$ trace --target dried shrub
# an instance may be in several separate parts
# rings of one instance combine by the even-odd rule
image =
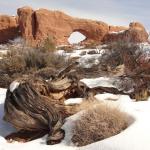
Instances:
[[[31,49],[29,50],[25,52],[24,51],[22,58],[24,59],[26,66],[26,68],[30,68],[28,69],[35,68],[40,69],[46,67],[47,63],[46,61],[47,55],[39,50]]]
[[[66,52],[72,52],[73,50],[74,49],[75,49],[73,45],[63,45],[65,46],[61,46],[57,47],[57,50],[64,50]]]
[[[0,53],[0,58],[2,58],[4,54],[1,52]]]
[[[50,51],[51,52],[56,50],[56,45],[53,37],[49,36],[43,41],[45,42],[41,42],[43,43],[38,47],[45,52]]]
[[[39,70],[42,70],[38,74],[38,76],[45,78],[43,79],[47,78],[46,79],[51,76],[50,71],[55,72],[68,66],[69,63],[70,65],[71,59],[52,51],[51,52],[47,51],[43,51],[42,49],[36,48],[37,49],[26,46],[20,47],[11,47],[10,45],[8,52],[0,62],[0,72],[1,76],[4,76],[5,74],[11,79],[15,79],[25,74],[27,75],[36,73],[36,75]],[[0,87],[3,87],[8,84],[4,84],[4,80],[2,83],[1,81]],[[44,73],[40,73],[43,71],[45,68]],[[49,70],[45,69],[47,68],[51,69]]]
[[[0,86],[1,88],[5,88],[8,87],[13,80],[14,79],[10,78],[7,74],[1,74],[0,72]]]
[[[84,146],[91,143],[96,142],[115,135],[118,134],[128,126],[127,119],[127,115],[119,110],[120,109],[110,107],[110,106],[102,104],[98,104],[91,108],[91,102],[90,104],[90,108],[85,111],[81,116],[79,120],[76,121],[74,127],[72,131],[73,133],[72,142],[77,146]],[[86,108],[88,108],[87,104],[86,106],[85,104]]]
[[[37,77],[40,77],[46,80],[47,80],[53,77],[57,72],[55,68],[47,67],[45,68],[43,68],[37,71],[36,71],[34,75]]]
[[[113,69],[118,66],[123,64],[128,65],[127,59],[125,57],[127,54],[128,56],[133,58],[132,61],[132,63],[135,63],[136,58],[139,56],[140,52],[140,47],[136,44],[128,42],[121,41],[117,41],[115,42],[111,42],[105,47],[103,48],[108,50],[108,53],[104,53],[102,58],[104,59],[101,60],[101,64],[106,64],[106,65],[111,67]],[[137,55],[135,59],[134,57],[135,53]]]
[[[25,48],[23,49],[10,49],[5,57],[6,62],[11,61],[17,61],[19,64],[19,61],[22,61],[22,63],[20,62],[21,65],[23,62],[26,69],[26,70],[33,69],[31,68],[41,69],[46,67],[61,68],[62,66],[66,66],[69,62],[69,57],[68,59],[63,55],[53,52],[46,52],[41,49]],[[14,66],[14,63],[12,63],[12,66]]]
[[[98,45],[100,43],[96,43],[93,41],[91,41],[88,43],[83,44],[85,49],[95,49]]]
[[[11,74],[17,73],[24,72],[25,68],[25,63],[23,59],[21,58],[23,57],[18,56],[14,57],[6,58],[0,61],[0,70],[6,74],[7,73],[9,75],[13,75]]]
[[[136,100],[137,101],[144,101],[148,100],[149,94],[149,90],[147,87],[146,89],[144,88],[142,89],[136,93],[135,93],[134,97]]]
[[[54,53],[50,53],[52,54],[48,56],[47,62],[47,66],[50,67],[58,69],[62,68],[67,66],[69,62],[68,63],[69,59],[65,58],[65,56],[60,54]]]

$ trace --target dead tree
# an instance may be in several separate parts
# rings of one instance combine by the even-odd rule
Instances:
[[[64,122],[65,118],[77,112],[76,106],[65,106],[63,101],[71,97],[75,97],[81,95],[83,89],[79,87],[78,83],[78,79],[70,76],[66,75],[72,67],[71,65],[57,75],[55,76],[53,80],[47,82],[42,79],[30,77],[19,79],[15,82],[19,82],[19,86],[12,91],[10,88],[8,88],[5,101],[4,108],[5,113],[4,120],[12,124],[18,131],[7,136],[6,135],[6,139],[10,142],[14,140],[25,142],[41,137],[48,133],[47,144],[55,144],[60,142],[64,138],[65,132],[61,128]]]
[[[124,92],[119,90],[115,88],[105,87],[97,87],[92,89],[88,87],[78,79],[77,75],[72,75],[69,73],[76,64],[72,64],[66,68],[52,78],[52,80],[46,81],[38,77],[37,78],[30,76],[25,77],[17,80],[20,84],[13,90],[8,88],[5,101],[4,108],[5,113],[4,120],[12,124],[18,131],[7,136],[6,135],[6,139],[11,142],[12,140],[26,142],[43,136],[48,133],[47,144],[55,144],[60,142],[64,138],[65,132],[61,128],[64,123],[65,118],[76,113],[80,109],[77,109],[78,105],[71,106],[67,106],[63,103],[66,99],[76,97],[86,97],[100,93],[106,92],[118,94],[125,94]]]

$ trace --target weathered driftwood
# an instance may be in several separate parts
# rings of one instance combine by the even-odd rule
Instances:
[[[101,86],[91,89],[84,84],[85,83],[80,82],[76,76],[69,75],[70,71],[75,64],[71,65],[62,71],[57,75],[54,76],[53,79],[46,82],[43,79],[30,77],[19,79],[16,81],[19,82],[19,86],[14,89],[13,91],[8,87],[4,108],[5,112],[4,120],[11,123],[17,130],[18,132],[11,134],[5,137],[9,141],[15,140],[25,142],[41,137],[48,133],[47,144],[53,144],[58,143],[64,138],[65,132],[61,128],[64,122],[65,118],[77,112],[80,109],[77,109],[78,105],[71,106],[67,106],[63,103],[66,99],[76,97],[86,97],[100,93],[107,92],[117,94],[134,94],[132,93],[126,93],[122,90],[118,90],[117,88],[111,87],[113,88],[107,87],[101,87]]]
[[[26,142],[40,137],[48,133],[47,144],[52,144],[59,143],[64,137],[64,132],[61,128],[64,122],[65,118],[75,113],[76,111],[76,106],[64,106],[64,100],[68,98],[78,96],[78,94],[82,93],[82,89],[78,88],[78,81],[70,77],[64,76],[66,75],[60,73],[59,75],[55,77],[52,81],[47,82],[39,78],[32,78],[26,77],[28,78],[19,79],[15,82],[19,82],[19,86],[12,91],[12,89],[8,88],[4,107],[5,113],[4,120],[11,123],[18,131],[18,132],[10,134],[11,135],[6,136],[6,139],[11,142],[13,140],[21,141]],[[65,70],[69,71],[70,67]]]
[[[4,120],[5,120],[13,124],[13,126],[20,132],[12,135],[19,136],[20,134],[20,137],[14,137],[16,138],[21,139],[22,134],[26,134],[29,135],[29,132],[31,136],[27,136],[26,141],[28,141],[43,135],[44,133],[48,133],[49,135],[48,139],[50,139],[50,137],[55,137],[56,134],[58,138],[55,138],[55,141],[46,141],[49,143],[53,142],[56,143],[62,139],[64,135],[64,133],[60,128],[63,123],[63,117],[61,113],[59,112],[64,112],[64,108],[62,107],[61,103],[57,103],[55,106],[55,103],[48,98],[48,86],[45,82],[45,85],[40,84],[36,86],[31,83],[26,81],[27,82],[20,83],[19,87],[17,88],[12,92],[8,89],[5,103],[4,107],[5,109],[5,113]],[[7,136],[6,139],[12,138],[14,136]],[[36,89],[38,88],[39,90]]]

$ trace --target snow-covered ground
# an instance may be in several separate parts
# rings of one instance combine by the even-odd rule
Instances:
[[[78,114],[76,114],[68,118],[67,118],[66,122],[63,127],[65,129],[66,133],[65,139],[59,144],[51,146],[52,145],[46,145],[45,140],[46,142],[46,136],[42,138],[26,143],[17,143],[19,142],[11,143],[7,143],[7,142],[4,138],[6,135],[16,130],[9,124],[3,121],[2,119],[4,112],[4,101],[6,93],[6,89],[0,89],[0,150],[15,150],[19,149],[26,150],[34,149],[39,150],[50,150],[48,149],[57,150],[78,150],[76,149],[85,150],[149,150],[150,148],[150,121],[149,117],[150,111],[150,101],[140,102],[135,102],[128,97],[130,96],[109,94],[109,93],[95,95],[97,99],[104,102],[116,106],[114,107],[118,107],[129,114],[131,116],[129,122],[131,123],[129,127],[125,130],[119,134],[115,136],[109,138],[89,145],[79,148],[76,147],[71,144],[70,141],[72,135],[71,132],[71,128],[73,125],[74,121],[78,118]],[[76,102],[78,103],[82,102],[82,101],[81,97],[77,99],[70,99],[66,101],[66,105],[71,104]]]
[[[0,89],[0,150],[19,150],[17,149],[25,150],[29,150],[33,149],[40,150],[50,150],[48,149],[57,150],[150,150],[150,120],[149,116],[150,112],[150,97],[148,101],[136,102],[132,100],[126,95],[116,95],[108,93],[103,94],[99,94],[95,96],[98,100],[111,105],[112,106],[118,107],[122,110],[126,112],[131,116],[129,119],[130,126],[125,130],[119,134],[115,136],[109,138],[89,145],[79,148],[76,147],[71,144],[70,141],[72,135],[71,132],[71,127],[73,126],[74,122],[78,117],[78,114],[76,114],[68,118],[67,118],[66,122],[63,127],[66,133],[65,138],[60,144],[55,145],[51,146],[52,145],[46,145],[46,135],[42,138],[26,143],[17,143],[19,142],[11,143],[7,143],[4,137],[15,130],[11,125],[3,121],[2,118],[4,114],[4,102],[6,93],[6,89]],[[93,51],[93,49],[78,50],[74,50],[74,51],[70,53],[66,53],[62,50],[58,51],[58,53],[65,55],[69,57],[79,57],[80,64],[87,68],[90,67],[89,59],[92,59],[91,65],[97,64],[99,59],[105,51],[102,47],[97,48],[99,49],[95,49],[95,54],[89,54],[90,51]],[[90,87],[103,86],[107,86],[114,87],[113,78],[110,81],[109,78],[103,77],[93,79],[83,79],[82,81]],[[74,99],[69,99],[64,103],[67,105],[77,103],[81,103],[83,99],[79,98]],[[18,85],[15,81],[10,87],[12,92]],[[144,43],[144,49],[148,51],[150,46]]]
[[[82,66],[84,68],[90,68],[94,65],[98,65],[100,60],[104,53],[106,53],[106,51],[103,47],[107,45],[102,45],[104,46],[99,46],[98,48],[92,49],[79,49],[81,50],[76,49],[70,52],[66,52],[63,50],[59,50],[58,49],[57,54],[65,56],[68,58],[68,57],[71,58],[78,58],[78,61],[81,67]]]

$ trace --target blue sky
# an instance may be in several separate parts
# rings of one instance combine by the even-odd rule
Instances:
[[[98,20],[106,22],[110,24],[117,25],[124,25],[128,26],[129,22],[136,21],[142,22],[146,27],[149,31],[150,29],[150,0],[77,0],[27,0],[0,0],[0,14],[6,14],[15,15],[16,13],[16,9],[19,7],[25,6],[27,5],[32,7],[36,9],[39,8],[44,8],[63,11],[73,16],[75,16],[83,18],[89,18]]]

